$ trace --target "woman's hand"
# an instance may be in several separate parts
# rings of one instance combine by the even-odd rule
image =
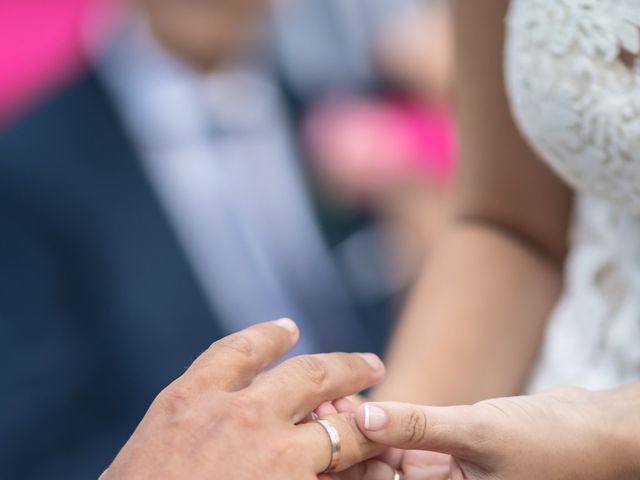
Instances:
[[[358,412],[358,426],[372,440],[391,447],[439,452],[451,455],[450,480],[496,480],[500,479],[535,480],[550,480],[587,479],[591,480],[640,479],[640,385],[614,391],[597,393],[576,389],[557,390],[540,395],[498,399],[482,402],[473,406],[434,408],[395,403],[362,404]],[[435,458],[409,451],[401,465],[405,472],[405,480],[431,479]],[[375,471],[366,472],[358,478],[366,480],[390,480],[390,468],[378,465]]]
[[[379,382],[384,374],[384,366],[376,356],[371,354],[334,354],[299,357],[288,361],[256,378],[259,374],[286,354],[295,344],[299,335],[296,325],[290,319],[255,326],[216,342],[178,379],[160,393],[133,435],[104,475],[103,480],[156,479],[197,479],[232,478],[236,480],[266,478],[300,480],[317,480],[317,474],[325,470],[331,459],[331,444],[326,431],[317,423],[300,423],[322,402],[359,392]],[[334,414],[329,418],[341,436],[342,446],[341,468],[346,468],[376,454],[380,449],[369,442],[357,429],[354,413]]]

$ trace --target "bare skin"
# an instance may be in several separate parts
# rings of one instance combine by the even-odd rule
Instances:
[[[338,412],[357,412],[358,425],[367,437],[390,448],[378,457],[356,465],[344,472],[326,476],[321,480],[390,480],[396,471],[402,472],[404,480],[532,480],[542,478],[550,480],[633,480],[640,477],[640,382],[613,390],[596,392],[575,388],[558,389],[537,395],[501,398],[482,401],[472,406],[432,407],[400,403],[361,403],[356,399],[346,399],[324,404],[316,411],[330,416]]]
[[[263,477],[267,471],[269,479],[316,480],[318,474],[326,469],[330,460],[330,444],[327,434],[319,424],[303,422],[313,410],[324,401],[362,390],[379,382],[384,375],[384,366],[376,356],[371,354],[334,354],[299,357],[288,361],[256,378],[260,373],[277,361],[294,346],[300,333],[292,321],[285,320],[255,326],[214,343],[184,374],[160,393],[130,439],[100,480],[161,479],[165,480],[229,478],[252,480]],[[344,451],[339,467],[343,469],[376,455],[382,449],[365,438],[358,430],[353,412],[329,416],[330,420],[340,434]]]
[[[381,360],[372,355],[340,354],[301,357],[288,361],[268,372],[263,372],[289,351],[298,339],[299,330],[291,323],[292,332],[272,323],[256,326],[217,342],[195,362],[188,371],[159,394],[135,432],[101,480],[212,478],[254,479],[263,477],[266,471],[274,479],[315,479],[330,463],[330,444],[326,433],[317,423],[305,423],[308,414],[322,402],[375,385],[385,375]],[[265,22],[267,3],[263,0],[135,0],[135,6],[148,23],[155,38],[170,52],[197,71],[208,72],[223,68],[254,48]],[[357,430],[354,411],[329,416],[342,438],[344,452],[340,466],[345,469],[382,450],[367,439]]]
[[[462,170],[454,198],[454,213],[392,345],[389,382],[377,391],[378,396],[436,405],[477,403],[472,406],[439,408],[400,404],[375,404],[361,407],[357,414],[358,427],[374,442],[409,451],[390,450],[373,461],[361,462],[379,451],[353,430],[354,407],[336,401],[335,411],[325,412],[341,431],[346,459],[341,467],[355,466],[336,478],[351,480],[389,480],[394,468],[403,468],[408,480],[501,480],[506,478],[563,480],[571,478],[594,480],[639,478],[640,387],[636,385],[610,392],[564,390],[536,396],[484,399],[518,394],[526,383],[550,312],[558,296],[566,249],[566,236],[572,198],[569,190],[540,162],[519,135],[510,116],[502,82],[502,24],[508,0],[489,2],[459,1],[457,5],[459,82],[457,96],[462,137]],[[337,384],[366,388],[362,371],[357,376],[363,384],[336,374],[336,383],[313,398],[269,392],[269,385],[285,386],[297,369],[308,370],[308,358],[278,374],[278,368],[249,387],[250,407],[237,391],[202,381],[209,361],[196,363],[194,388],[171,387],[160,396],[137,431],[107,473],[105,478],[258,478],[268,471],[270,478],[317,478],[328,461],[327,439],[317,425],[296,425],[303,415],[322,402],[349,393]],[[254,365],[235,373],[247,383],[261,369]],[[264,455],[241,456],[249,441],[253,450],[269,445]],[[297,382],[295,392],[308,394],[316,388]],[[337,356],[336,371],[353,361]],[[284,398],[286,405],[273,406],[273,398]],[[233,375],[227,365],[214,371]],[[263,412],[258,420],[247,412]]]
[[[456,4],[459,80],[457,96],[462,142],[463,165],[454,201],[454,213],[442,243],[416,292],[391,350],[388,382],[376,392],[379,398],[396,397],[432,405],[473,404],[459,407],[433,407],[396,403],[364,404],[358,412],[358,424],[370,439],[397,449],[409,449],[391,461],[384,457],[355,467],[337,478],[353,480],[387,480],[393,477],[393,468],[403,469],[406,480],[459,480],[550,479],[626,480],[640,478],[640,383],[604,393],[570,388],[533,396],[515,397],[526,384],[548,317],[560,290],[572,193],[538,160],[517,132],[510,115],[502,81],[503,21],[509,1],[477,2],[460,0]]]
[[[158,40],[169,50],[197,70],[208,71],[216,69],[255,46],[256,38],[263,30],[268,2],[261,0],[135,0],[135,5],[147,17],[152,31]]]
[[[549,314],[560,292],[572,195],[569,190],[536,156],[521,137],[511,117],[503,84],[502,63],[503,21],[509,1],[496,0],[490,3],[462,1],[456,3],[458,80],[456,98],[461,140],[461,166],[452,201],[452,215],[430,259],[429,265],[418,284],[393,340],[387,361],[388,379],[376,392],[376,398],[400,400],[435,405],[466,404],[493,397],[520,394],[537,354]]]
[[[450,407],[428,407],[394,403],[362,405],[357,422],[370,439],[394,447],[413,450],[396,466],[404,471],[406,480],[500,480],[504,479],[533,480],[543,479],[550,480],[630,480],[640,478],[640,383],[612,391],[594,392],[578,389],[563,389],[532,396],[503,398],[484,401],[472,406]],[[392,477],[392,468],[377,465],[376,472],[372,469],[353,479],[372,480],[387,480]],[[434,469],[433,455],[430,451],[452,454],[448,470],[442,473]]]

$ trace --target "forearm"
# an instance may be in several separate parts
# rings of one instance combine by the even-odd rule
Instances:
[[[446,233],[433,253],[426,273],[417,285],[395,335],[387,358],[388,370],[387,382],[376,392],[376,398],[401,400],[430,404],[464,404],[486,398],[516,394],[522,389],[538,351],[546,321],[559,293],[561,282],[561,269],[528,246],[489,224],[459,220]]]
[[[538,351],[545,325],[561,288],[562,267],[566,253],[566,237],[572,201],[570,191],[540,161],[521,136],[511,116],[503,82],[503,62],[504,20],[510,1],[496,0],[491,2],[455,1],[457,78],[455,93],[460,150],[460,162],[452,195],[453,220],[434,250],[430,252],[427,271],[416,287],[388,354],[389,380],[376,394],[381,398],[391,398],[429,404],[471,403],[479,399],[519,393],[525,383]]]

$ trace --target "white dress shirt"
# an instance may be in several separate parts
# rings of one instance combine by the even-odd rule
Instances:
[[[340,332],[329,332],[342,337],[346,345],[359,333],[355,315],[317,224],[305,187],[279,89],[273,83],[267,70],[253,65],[241,65],[208,75],[196,73],[163,50],[154,40],[146,27],[140,22],[125,28],[103,56],[99,69],[143,162],[144,170],[171,223],[205,295],[222,326],[229,333],[258,322],[285,316],[297,319],[304,333],[295,354],[322,350],[328,337],[326,329],[340,327]]]

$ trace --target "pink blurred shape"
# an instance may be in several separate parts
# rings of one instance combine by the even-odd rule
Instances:
[[[97,6],[104,7],[107,2],[96,0],[0,0],[0,124],[4,124],[40,98],[51,89],[80,71],[87,64],[82,46],[83,26],[88,14]]]
[[[446,184],[454,173],[457,153],[457,143],[454,118],[447,106],[434,104],[426,105],[410,100],[342,99],[331,100],[313,113],[307,123],[306,134],[321,171],[337,184],[358,196],[369,197],[417,178],[426,178],[439,184]]]

